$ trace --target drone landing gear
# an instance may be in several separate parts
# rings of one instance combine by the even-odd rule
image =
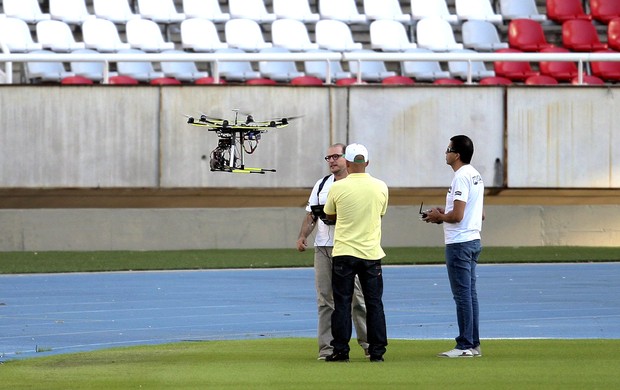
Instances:
[[[267,172],[276,172],[276,169],[257,168],[245,167],[240,159],[237,158],[234,152],[234,143],[232,138],[223,138],[219,140],[218,145],[211,153],[210,158],[210,167],[211,171],[216,171],[234,173],[256,173],[263,174]],[[233,164],[230,164],[231,155],[233,155]]]

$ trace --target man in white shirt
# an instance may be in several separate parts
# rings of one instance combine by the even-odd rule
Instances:
[[[456,345],[454,349],[438,354],[441,357],[466,357],[481,356],[479,332],[479,310],[476,287],[476,265],[482,248],[480,234],[484,217],[483,203],[484,193],[484,185],[480,174],[470,163],[474,150],[473,142],[466,135],[458,135],[451,138],[445,154],[447,164],[451,166],[455,173],[446,197],[446,208],[434,208],[424,212],[423,220],[432,223],[443,223],[446,248],[445,252],[448,275],[452,292],[456,307],[459,334],[456,338]]]
[[[323,360],[333,353],[332,341],[331,318],[334,308],[334,303],[332,285],[332,255],[335,224],[318,215],[313,214],[312,207],[325,204],[329,190],[334,182],[347,177],[348,173],[344,156],[345,144],[338,143],[329,147],[325,159],[328,163],[331,174],[318,180],[314,186],[309,198],[306,208],[307,213],[304,218],[296,245],[300,252],[305,251],[308,245],[307,239],[314,229],[318,225],[314,243],[315,251],[314,257],[315,285],[317,293],[318,317],[318,328],[319,360]],[[366,308],[358,277],[356,279],[352,307],[352,321],[356,330],[358,344],[363,348],[368,358],[368,349],[366,319]]]

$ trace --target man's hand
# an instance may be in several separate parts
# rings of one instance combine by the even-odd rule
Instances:
[[[299,238],[296,243],[298,252],[302,252],[305,251],[307,247],[307,242],[306,238]]]

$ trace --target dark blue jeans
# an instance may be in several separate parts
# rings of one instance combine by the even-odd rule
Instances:
[[[466,242],[446,245],[445,255],[448,275],[452,293],[456,305],[456,309],[459,334],[456,338],[456,348],[461,349],[468,349],[476,347],[480,344],[479,331],[479,310],[476,287],[476,267],[478,259],[482,249],[480,240],[474,240]]]
[[[367,311],[367,334],[369,346],[369,352],[372,357],[381,356],[386,352],[387,338],[386,324],[382,299],[383,289],[382,269],[380,260],[365,260],[350,256],[334,256],[333,261],[333,268],[332,281],[335,310],[332,314],[332,330],[334,353],[350,352],[349,343],[352,334],[351,305],[354,288],[355,274],[359,276]]]

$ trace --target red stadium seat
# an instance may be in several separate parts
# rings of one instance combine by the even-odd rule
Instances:
[[[178,80],[173,78],[165,77],[159,77],[161,78],[156,78],[150,81],[149,84],[152,85],[178,85],[183,84]]]
[[[85,77],[81,76],[71,76],[62,79],[60,84],[67,85],[91,85],[95,83],[91,80]]]
[[[251,79],[246,81],[245,84],[248,85],[277,85],[277,81],[267,78],[254,78],[256,79]]]
[[[591,21],[575,19],[576,20],[568,20],[562,24],[562,41],[564,47],[570,50],[580,52],[589,52],[606,49],[607,45],[603,43],[599,40],[598,34],[594,25]]]
[[[210,76],[206,77],[203,77],[199,79],[195,80],[194,84],[199,85],[205,85],[216,84],[214,78]],[[220,77],[219,84],[226,84],[226,80]]]
[[[464,81],[458,79],[450,78],[441,78],[433,81],[434,86],[435,85],[463,85]]]
[[[578,67],[574,62],[554,61],[541,61],[539,65],[540,74],[550,76],[560,81],[569,81],[578,76]],[[549,48],[540,51],[546,53],[569,53],[568,49],[557,47]]]
[[[410,85],[415,84],[414,80],[410,78],[405,76],[396,75],[394,76],[387,77],[382,80],[382,84],[403,85]]]
[[[346,86],[358,84],[357,80],[356,78],[342,78],[344,79],[339,79],[336,81],[336,85],[339,86]],[[360,84],[366,84],[363,80]]]
[[[135,85],[139,84],[138,80],[128,76],[119,75],[115,76],[109,77],[109,84],[124,85]]]
[[[574,19],[591,20],[591,16],[585,13],[582,4],[582,0],[546,0],[547,18],[560,24],[566,21]]]
[[[596,61],[591,62],[591,67],[592,75],[596,76],[606,81],[620,81],[620,62],[612,62],[602,61],[598,62]],[[602,50],[597,52],[614,52],[608,49],[609,50]]]
[[[556,85],[558,84],[558,80],[550,76],[542,75],[538,75],[529,77],[525,80],[525,84],[528,85]]]
[[[584,75],[582,81],[582,85],[605,85],[605,81],[600,78],[596,76],[588,75]],[[579,82],[578,77],[576,77],[570,82],[574,85],[579,85]]]
[[[616,0],[590,0],[590,9],[591,15],[593,19],[603,23],[608,24],[612,19],[620,17],[620,1]]]
[[[538,22],[530,19],[514,19],[509,23],[508,30],[508,39],[510,47],[523,51],[539,51],[546,48],[555,46],[547,41],[542,25]]]
[[[523,81],[529,77],[538,75],[538,72],[533,71],[529,62],[501,61],[496,61],[494,64],[494,69],[497,76],[506,78],[515,81]],[[502,49],[495,52],[499,53],[520,53],[521,51],[514,49]]]
[[[302,76],[294,78],[290,81],[291,86],[292,85],[323,85],[323,81],[320,78],[312,76]]]
[[[620,18],[616,18],[611,20],[608,24],[607,29],[607,39],[608,47],[613,50],[620,51]]]
[[[510,79],[502,77],[494,76],[496,77],[489,77],[481,79],[479,82],[480,85],[510,85],[514,83],[510,80]]]

